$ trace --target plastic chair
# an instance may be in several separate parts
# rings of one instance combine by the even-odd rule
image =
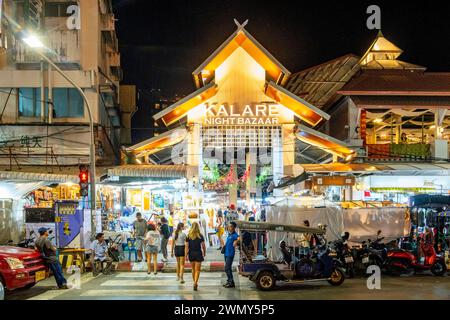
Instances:
[[[127,238],[127,249],[129,253],[129,259],[127,260],[131,261],[131,255],[134,251],[135,261],[139,260],[137,258],[136,240],[136,239]]]

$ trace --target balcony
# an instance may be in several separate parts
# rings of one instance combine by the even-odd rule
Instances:
[[[431,157],[431,151],[430,144],[425,144],[417,143],[415,144],[367,144],[366,148],[368,160],[375,161],[420,161],[429,160]]]
[[[56,30],[47,34],[46,38],[42,40],[51,50],[55,54],[52,54],[52,60],[56,63],[72,64],[79,65],[80,63],[80,41],[78,31],[74,30]],[[30,48],[24,43],[20,41],[16,41],[14,48],[14,61],[19,64],[32,64],[40,61],[40,57]]]
[[[106,32],[114,32],[115,30],[115,19],[113,14],[102,14],[101,17],[100,22],[101,20],[101,31]]]
[[[108,63],[110,67],[120,67],[120,53],[114,52],[109,52],[108,55]]]

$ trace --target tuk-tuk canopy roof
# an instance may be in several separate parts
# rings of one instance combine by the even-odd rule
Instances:
[[[325,232],[323,229],[294,225],[279,224],[264,222],[260,222],[240,221],[236,221],[238,228],[242,230],[255,231],[273,231],[282,232],[301,233],[324,234]]]

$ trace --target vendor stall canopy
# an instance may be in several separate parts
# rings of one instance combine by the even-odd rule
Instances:
[[[257,231],[274,231],[281,232],[302,233],[325,234],[325,230],[319,228],[315,228],[297,225],[280,224],[276,223],[260,222],[237,221],[237,226],[240,230]]]

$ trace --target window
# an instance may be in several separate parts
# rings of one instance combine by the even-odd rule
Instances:
[[[77,89],[71,88],[54,88],[53,91],[53,118],[77,118],[84,117],[84,101]]]
[[[19,117],[40,117],[41,113],[41,95],[40,88],[18,88],[19,106]],[[46,108],[47,110],[47,105]]]
[[[45,5],[45,16],[48,17],[66,17],[72,15],[67,13],[67,8],[72,5],[77,5],[77,2],[73,1],[71,2],[47,2]]]
[[[53,96],[53,118],[80,118],[84,117],[84,101],[78,90],[71,88],[52,88]],[[19,117],[26,117],[39,118],[41,115],[41,97],[40,88],[18,88],[19,110]],[[45,92],[45,116],[48,117],[48,90],[46,87]]]

